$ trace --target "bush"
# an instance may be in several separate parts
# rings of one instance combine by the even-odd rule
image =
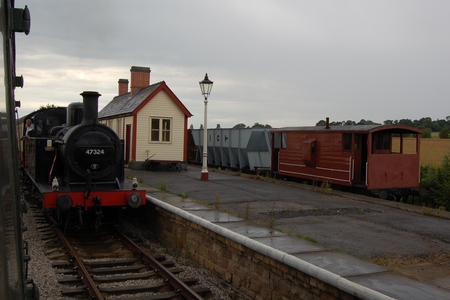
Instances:
[[[450,138],[450,129],[448,127],[444,127],[439,133],[439,138],[442,139],[446,139]]]
[[[445,155],[442,162],[441,166],[437,167],[431,166],[421,166],[421,182],[420,187],[427,190],[428,194],[426,199],[425,204],[430,207],[437,208],[444,207],[448,211],[450,211],[450,159],[449,155]]]
[[[431,128],[425,128],[424,127],[423,132],[421,136],[421,138],[431,138],[432,130]]]

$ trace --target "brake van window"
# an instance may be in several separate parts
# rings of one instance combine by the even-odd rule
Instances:
[[[351,150],[352,138],[351,134],[345,133],[344,133],[342,138],[343,150],[344,151],[349,151]]]
[[[390,135],[387,133],[383,133],[381,134],[375,134],[373,135],[373,139],[374,151],[376,151],[385,153],[387,152],[388,154],[391,148],[390,146],[391,144]]]

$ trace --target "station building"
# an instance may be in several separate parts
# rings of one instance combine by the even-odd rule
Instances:
[[[150,84],[150,68],[131,66],[131,77],[130,90],[128,79],[118,79],[118,95],[111,100],[99,113],[99,122],[113,129],[124,142],[124,152],[125,163],[133,162],[134,167],[139,168],[147,159],[163,163],[186,162],[188,133],[188,118],[193,116],[164,81]]]

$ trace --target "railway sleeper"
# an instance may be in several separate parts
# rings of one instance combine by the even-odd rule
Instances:
[[[58,279],[58,283],[63,284],[69,284],[73,285],[80,286],[83,284],[82,280],[77,276],[72,276],[70,277],[66,277]]]
[[[83,264],[88,267],[94,268],[107,267],[122,265],[130,265],[139,261],[141,261],[138,259],[116,259],[112,260],[105,260],[93,261],[89,261],[83,260]]]
[[[137,258],[121,258],[123,259],[117,258],[119,259],[109,260],[83,260],[83,264],[86,266],[93,267],[107,267],[120,265],[129,265],[137,262],[141,260]],[[153,256],[154,259],[160,262],[165,262],[163,261],[167,258],[163,255],[157,255]]]
[[[102,293],[111,294],[137,293],[152,292],[161,292],[166,291],[168,292],[173,290],[169,283],[164,280],[164,281],[143,285],[129,286],[107,287],[99,287],[99,289]],[[182,278],[184,279],[179,279],[189,286],[195,285],[199,281],[195,278]]]
[[[48,233],[50,234],[41,235],[41,239],[44,243],[48,243],[49,241],[53,241],[58,240],[58,239],[55,233]]]
[[[128,250],[123,248],[121,245],[116,245],[116,246],[108,248],[102,249],[95,248],[89,249],[80,249],[78,250],[78,254],[82,257],[88,257],[91,259],[101,259],[108,255],[113,258],[113,257],[120,258],[118,257],[123,257],[129,255],[128,257],[134,257],[130,254]]]
[[[49,254],[47,254],[48,259],[51,260],[61,260],[68,259],[68,257],[67,253],[64,252],[59,249],[55,249],[59,251],[54,251]]]
[[[149,271],[151,272],[132,274],[123,275],[109,276],[101,276],[93,275],[92,278],[96,283],[102,283],[121,282],[131,280],[141,280],[150,279],[153,277],[157,277],[161,276],[153,271]],[[58,280],[59,284],[69,284],[79,286],[84,285],[80,277],[74,275],[72,276],[67,276]],[[174,274],[178,274],[184,271],[183,269],[179,268],[172,268],[168,270]]]
[[[138,259],[114,259],[116,260],[100,261],[93,261],[89,262],[83,261],[83,264],[90,270],[96,270],[102,268],[104,269],[109,268],[121,266],[128,266],[132,265],[137,266],[137,265],[141,265],[143,264],[137,264],[137,263],[142,260]],[[162,261],[161,264],[167,268],[175,266],[173,265],[175,264],[171,261]],[[143,265],[146,267],[148,267],[148,264],[144,262]]]
[[[168,293],[155,295],[139,296],[130,298],[126,298],[126,299],[139,300],[155,300],[176,299],[180,299],[180,294],[177,292],[170,292]],[[191,289],[195,292],[200,296],[203,297],[207,297],[211,292],[212,291],[208,288],[201,287],[198,287]],[[108,297],[108,300],[117,300],[122,299],[124,298],[114,297]]]
[[[59,241],[60,240],[53,239],[52,240],[44,241],[43,243],[46,247],[53,248],[61,247],[61,245]]]
[[[54,272],[57,274],[62,275],[78,275],[78,272],[72,268],[74,267],[72,265],[70,269],[58,269]]]
[[[148,284],[144,285],[128,286],[112,287],[99,287],[100,292],[110,295],[126,294],[130,294],[150,292],[173,292],[172,288],[168,282],[162,281],[161,282]],[[70,288],[64,289],[61,291],[63,296],[73,296],[82,294],[86,293],[86,289],[85,285],[80,287]],[[181,280],[188,285],[193,285],[197,283],[197,279],[193,278],[187,278]]]
[[[65,269],[73,267],[73,264],[67,261],[58,261],[56,262],[52,262],[52,267],[54,268]]]
[[[108,238],[102,237],[97,237],[97,240],[93,239],[89,240],[86,238],[85,240],[81,241],[73,241],[71,242],[73,246],[78,247],[82,246],[87,248],[90,247],[98,248],[99,243],[102,243],[103,247],[106,248],[111,248],[111,247],[116,245],[117,243],[115,240],[109,237]]]
[[[137,264],[129,266],[124,266],[118,267],[120,264],[115,265],[111,263],[110,267],[98,268],[96,268],[86,267],[90,274],[116,274],[134,272],[141,272],[150,271],[151,269],[152,268],[148,265],[144,264]],[[168,261],[161,264],[165,267],[168,268],[175,266],[173,262]]]
[[[105,276],[98,276],[96,275],[92,276],[93,280],[100,283],[115,282],[131,280],[135,280],[146,279],[150,278],[154,276],[159,276],[159,274],[154,272],[155,271],[149,271],[151,272],[144,273],[140,273],[127,275]],[[174,274],[178,274],[184,271],[183,269],[179,268],[170,268],[169,271]]]
[[[102,268],[98,268],[94,269],[90,268],[86,268],[90,274],[117,274],[124,273],[139,272],[150,271],[150,267],[148,265],[138,264],[140,265],[124,266],[118,267]]]

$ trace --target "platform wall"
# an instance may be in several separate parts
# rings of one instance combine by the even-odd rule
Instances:
[[[199,266],[210,270],[215,274],[242,292],[255,299],[268,299],[272,300],[279,299],[358,299],[353,296],[272,258],[267,257],[238,243],[179,216],[160,207],[148,204],[146,219],[147,225],[162,241],[175,248],[181,253],[196,262]]]

